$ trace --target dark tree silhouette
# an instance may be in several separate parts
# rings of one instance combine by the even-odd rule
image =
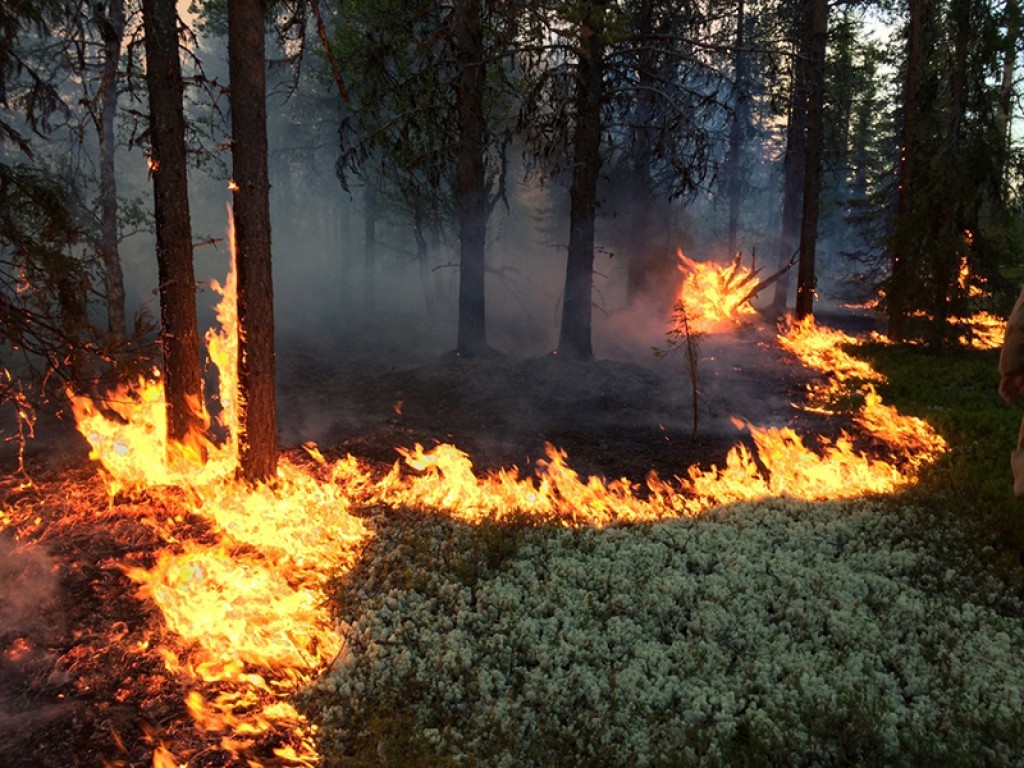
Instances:
[[[264,22],[264,3],[252,0],[228,0],[228,38],[232,136],[233,184],[239,329],[238,370],[240,415],[239,434],[239,476],[249,482],[265,482],[275,477],[277,458],[275,381],[274,320],[269,205]]]
[[[176,4],[173,0],[143,0],[146,61],[146,79],[149,93],[151,150],[150,162],[154,188],[154,206],[161,314],[161,341],[164,365],[163,381],[167,406],[167,434],[169,444],[185,442],[190,435],[205,428],[197,407],[202,401],[202,382],[199,361],[191,225],[188,195],[182,79],[178,38]]]

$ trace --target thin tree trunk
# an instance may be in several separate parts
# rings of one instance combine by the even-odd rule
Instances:
[[[652,263],[652,254],[658,252],[651,241],[650,225],[653,202],[651,171],[653,152],[650,122],[653,110],[651,93],[658,88],[654,71],[654,55],[645,49],[639,55],[638,76],[640,80],[636,106],[636,127],[632,143],[631,176],[627,183],[629,198],[627,202],[629,236],[626,292],[628,305],[633,306],[642,299],[647,289]],[[634,34],[641,40],[653,36],[653,1],[645,0],[636,12],[633,23]]]
[[[485,131],[484,98],[485,81],[482,6],[479,0],[455,0],[453,26],[458,71],[456,85],[458,145],[456,203],[458,212],[460,237],[459,311],[456,352],[465,357],[487,352],[485,300],[485,259],[487,203],[484,151]]]
[[[576,70],[577,83],[575,101],[576,124],[573,142],[573,170],[570,194],[570,230],[562,321],[558,349],[559,356],[587,360],[593,359],[592,336],[592,300],[597,186],[600,168],[601,110],[603,95],[604,45],[600,1],[584,4],[584,16],[581,26],[581,48]]]
[[[907,307],[907,294],[910,289],[910,256],[901,251],[908,245],[900,233],[905,227],[913,206],[914,190],[914,165],[916,161],[916,139],[924,48],[924,16],[926,8],[926,0],[909,0],[909,33],[907,46],[906,79],[904,85],[901,137],[901,153],[898,172],[898,190],[896,220],[896,236],[892,242],[890,259],[891,273],[887,299],[889,316],[888,335],[895,342],[904,338]]]
[[[375,312],[376,260],[376,230],[378,191],[375,181],[368,177],[364,193],[364,250],[363,273],[363,311],[368,316]]]
[[[264,21],[264,3],[250,0],[228,0],[228,46],[232,128],[233,192],[238,290],[238,318],[239,322],[238,369],[240,415],[239,432],[239,476],[249,482],[267,482],[275,476],[277,460],[274,327],[266,110]]]
[[[828,12],[827,0],[811,0],[810,26],[808,30],[807,49],[810,58],[804,186],[796,308],[796,318],[800,320],[812,315],[816,283],[815,258],[819,213],[823,140],[823,111],[825,80],[825,60]]]
[[[729,204],[727,239],[727,254],[731,258],[736,254],[738,247],[739,214],[742,200],[741,157],[746,129],[748,96],[747,57],[745,49],[745,7],[744,0],[738,0],[734,60],[733,113],[730,127],[729,148],[726,171],[728,200]]]
[[[793,77],[790,89],[789,112],[786,133],[786,149],[784,163],[783,205],[778,260],[779,271],[788,267],[799,246],[801,211],[801,193],[803,188],[806,150],[806,124],[808,68],[809,63],[806,57],[797,54],[793,62]],[[774,313],[780,316],[786,312],[791,283],[789,271],[782,273],[776,283],[772,306]]]
[[[1002,73],[996,119],[999,137],[1003,144],[1000,150],[1000,182],[1006,184],[1006,167],[1011,145],[1011,120],[1017,52],[1020,36],[1021,12],[1018,0],[1007,0],[1005,9],[1007,29],[1004,45]],[[999,189],[1001,195],[1004,190]]]
[[[151,165],[154,188],[154,207],[161,315],[161,339],[164,367],[163,381],[166,401],[168,445],[184,442],[191,435],[205,431],[205,425],[196,406],[202,403],[202,381],[199,360],[191,229],[188,193],[182,82],[178,43],[176,4],[173,0],[142,0],[147,67],[146,74],[150,105]]]
[[[106,291],[108,334],[113,342],[123,340],[126,334],[124,277],[119,253],[118,202],[115,169],[115,153],[116,149],[115,126],[118,102],[118,71],[125,24],[124,0],[110,0],[106,17],[99,20],[104,53],[103,74],[100,89],[100,102],[101,106],[99,132],[100,170],[100,220],[99,257],[103,265]]]

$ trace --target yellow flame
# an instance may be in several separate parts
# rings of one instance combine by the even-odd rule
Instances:
[[[168,670],[195,681],[185,703],[199,728],[222,734],[221,747],[242,756],[258,735],[279,728],[292,735],[277,756],[298,764],[317,764],[311,728],[287,701],[340,651],[343,641],[334,630],[320,595],[324,574],[353,563],[368,534],[354,507],[373,505],[425,507],[471,521],[527,515],[564,525],[601,525],[699,514],[718,504],[770,496],[828,500],[890,491],[912,481],[914,470],[946,448],[944,442],[923,421],[901,416],[883,404],[871,384],[883,381],[877,372],[841,349],[856,339],[806,323],[794,325],[778,342],[812,368],[830,373],[837,382],[867,381],[864,409],[855,417],[862,428],[887,445],[894,462],[873,459],[854,449],[853,440],[846,433],[811,450],[792,429],[738,425],[750,431],[754,449],[738,443],[728,454],[723,467],[690,468],[676,482],[663,481],[652,473],[644,488],[628,481],[581,477],[568,466],[566,454],[550,445],[534,476],[524,477],[515,467],[479,477],[468,455],[451,445],[405,450],[388,474],[378,478],[351,455],[330,463],[314,445],[307,445],[305,463],[282,456],[274,483],[252,487],[234,480],[237,451],[237,320],[234,265],[223,286],[217,284],[219,329],[206,334],[210,357],[220,373],[220,419],[229,436],[219,444],[205,438],[193,462],[170,462],[166,448],[164,394],[157,375],[117,391],[102,404],[79,396],[72,399],[78,427],[92,445],[92,457],[102,463],[112,500],[117,491],[142,488],[155,495],[165,488],[207,521],[216,535],[202,544],[190,540],[179,517],[156,521],[168,545],[151,568],[125,568],[143,597],[156,603],[179,642],[158,649]],[[692,270],[693,282],[730,285],[737,296],[752,277],[738,266]],[[726,316],[730,324],[747,312],[739,303]],[[158,749],[159,759],[169,768],[175,757]]]
[[[686,257],[680,249],[676,254],[680,262],[677,268],[684,274],[678,297],[679,304],[685,312],[692,333],[720,333],[732,331],[738,326],[757,317],[757,312],[750,303],[750,291],[755,286],[756,272],[742,265],[738,256],[731,265],[722,265],[715,262],[696,262]]]

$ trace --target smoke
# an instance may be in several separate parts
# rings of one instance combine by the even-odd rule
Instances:
[[[36,634],[49,627],[50,620],[45,614],[45,609],[53,603],[57,587],[57,576],[54,562],[40,548],[30,545],[19,545],[5,537],[0,537],[0,637],[13,637],[21,635]]]

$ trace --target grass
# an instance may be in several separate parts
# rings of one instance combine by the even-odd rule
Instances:
[[[958,349],[936,352],[921,347],[868,344],[852,350],[886,376],[887,382],[877,387],[885,402],[902,412],[924,418],[947,439],[951,451],[922,473],[919,483],[898,500],[927,508],[948,511],[977,532],[979,542],[993,546],[1002,554],[1007,568],[1019,568],[1024,550],[1024,502],[1013,497],[1009,453],[1016,443],[1023,410],[1006,404],[996,395],[998,350]]]
[[[307,712],[325,725],[324,766],[506,765],[597,766],[621,764],[624,753],[613,735],[619,729],[624,739],[641,725],[651,743],[634,748],[650,766],[731,765],[991,765],[1024,747],[1024,708],[1012,703],[1010,715],[987,710],[996,684],[975,691],[973,664],[986,658],[1015,690],[1014,649],[1022,631],[1018,598],[1024,597],[1024,503],[1013,498],[1008,452],[1015,445],[1021,412],[996,395],[998,352],[965,349],[934,353],[921,347],[870,345],[852,349],[888,378],[878,389],[887,404],[931,422],[951,447],[911,490],[874,501],[875,509],[847,514],[812,505],[779,506],[774,517],[791,518],[793,531],[809,525],[821,548],[804,554],[797,536],[752,509],[725,510],[719,539],[714,518],[701,529],[653,526],[551,535],[530,522],[466,526],[427,514],[404,516],[381,531],[355,572],[334,581],[332,600],[353,632],[343,675],[327,676],[306,699]],[[587,696],[592,677],[613,684],[603,697]],[[789,614],[793,606],[814,600],[823,613]],[[730,708],[731,678],[749,703]],[[706,691],[703,715],[682,714]],[[885,634],[881,642],[856,633],[854,625]],[[537,723],[525,728],[520,718],[526,703]],[[882,666],[860,674],[860,657]],[[732,735],[716,721],[736,717]],[[732,647],[733,659],[722,665],[719,653]],[[786,657],[794,643],[810,653]],[[925,687],[907,693],[917,674]]]

